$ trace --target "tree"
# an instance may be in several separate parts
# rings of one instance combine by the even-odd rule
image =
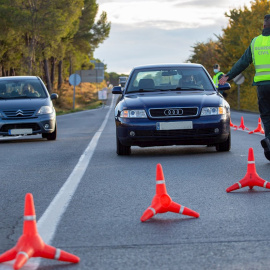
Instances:
[[[99,19],[95,22],[98,10],[98,5],[95,0],[84,0],[84,4],[81,15],[79,19],[79,24],[76,33],[72,34],[69,33],[67,37],[64,38],[65,50],[61,60],[65,65],[68,65],[69,69],[68,75],[70,75],[77,70],[82,69],[89,69],[94,68],[94,65],[90,63],[90,59],[92,59],[94,50],[109,36],[110,28],[110,22],[107,21],[107,16],[105,12],[102,13]],[[60,74],[58,77],[62,77]]]
[[[0,0],[0,21],[1,25],[0,40],[0,70],[3,76],[10,75],[37,75],[43,78],[47,85],[49,91],[52,91],[56,77],[58,81],[58,88],[60,88],[64,77],[74,71],[82,68],[89,69],[94,66],[89,62],[93,55],[93,51],[109,36],[110,28],[110,22],[107,21],[107,16],[104,11],[99,18],[96,18],[98,10],[98,5],[95,0]],[[56,76],[56,72],[60,73]]]
[[[250,44],[253,38],[261,34],[264,15],[270,13],[270,2],[266,0],[256,0],[251,3],[251,7],[250,9],[245,6],[241,9],[233,9],[224,15],[229,19],[228,26],[222,30],[223,34],[221,36],[217,36],[217,41],[210,41],[207,43],[196,43],[193,47],[193,54],[187,61],[203,64],[207,69],[212,71],[211,63],[219,63],[223,72],[227,73],[235,63],[243,54]],[[245,80],[244,84],[241,87],[241,109],[245,109],[255,111],[257,111],[257,98],[256,91],[252,85],[254,74],[254,68],[251,64],[243,73]],[[237,108],[237,86],[232,82],[232,89],[226,93],[228,93],[227,99],[233,108]]]
[[[251,7],[249,10],[245,5],[243,9],[238,10],[234,9],[224,15],[229,18],[229,24],[227,28],[223,29],[223,35],[220,39],[222,54],[225,61],[226,72],[229,71],[234,64],[243,54],[250,44],[253,38],[261,34],[262,30],[264,15],[270,13],[270,3],[266,0],[257,0],[251,3]],[[241,100],[240,104],[242,109],[257,111],[257,96],[255,87],[252,84],[255,70],[253,65],[250,65],[243,73],[245,80],[244,84],[241,87]],[[237,97],[236,85],[232,85],[232,89],[228,93],[228,100],[235,108]]]
[[[95,0],[84,0],[84,5],[80,19],[79,28],[78,30],[72,39],[71,44],[72,45],[69,49],[69,58],[71,54],[80,60],[79,62],[81,67],[81,64],[87,65],[85,61],[89,62],[93,55],[94,50],[109,36],[110,30],[110,22],[107,21],[107,15],[104,11],[102,13],[96,22],[95,21],[96,16],[98,11],[98,5]],[[77,50],[80,52],[80,56],[76,55]],[[73,61],[73,66],[77,61],[74,63]]]
[[[192,46],[193,50],[193,53],[188,60],[188,62],[201,64],[207,69],[211,76],[213,76],[213,65],[216,63],[220,63],[220,55],[218,49],[219,46],[218,43],[210,39],[207,43],[199,42]]]

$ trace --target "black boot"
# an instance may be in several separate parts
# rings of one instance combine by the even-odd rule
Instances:
[[[270,161],[270,142],[269,138],[264,138],[266,139],[261,140],[261,144],[264,149],[264,154],[266,158]]]

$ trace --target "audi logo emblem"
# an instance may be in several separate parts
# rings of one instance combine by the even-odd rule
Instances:
[[[164,109],[164,114],[167,116],[179,116],[183,114],[183,110],[181,109],[166,109],[165,111]]]

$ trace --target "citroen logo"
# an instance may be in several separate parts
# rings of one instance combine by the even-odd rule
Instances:
[[[20,110],[17,110],[16,115],[17,116],[23,116],[24,115],[22,110],[18,109]]]
[[[181,109],[165,109],[164,112],[165,115],[168,116],[179,116],[183,115],[183,110]]]

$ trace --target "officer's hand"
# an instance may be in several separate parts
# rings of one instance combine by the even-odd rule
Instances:
[[[220,85],[224,85],[227,81],[229,77],[224,75],[220,78],[219,83]]]

